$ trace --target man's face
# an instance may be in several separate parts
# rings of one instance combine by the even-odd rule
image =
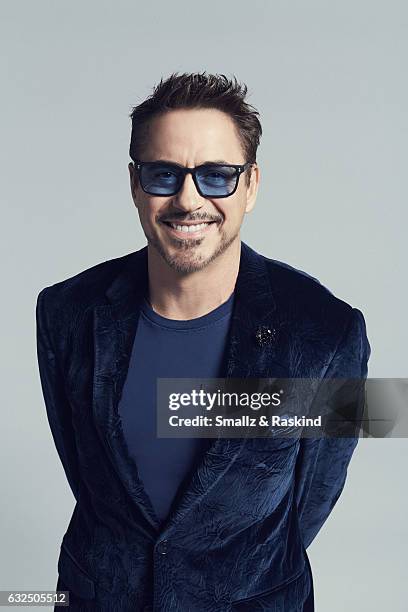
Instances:
[[[251,183],[247,186],[245,173],[241,174],[236,192],[225,198],[209,198],[200,196],[194,184],[192,174],[187,174],[181,190],[174,196],[156,196],[145,193],[140,186],[133,164],[129,164],[132,194],[149,247],[153,247],[171,268],[183,274],[200,270],[215,260],[237,240],[244,215],[252,209],[255,203],[259,179],[259,170],[257,166],[252,168]],[[223,161],[229,164],[243,165],[246,161],[233,121],[228,115],[215,109],[172,110],[155,118],[150,122],[144,150],[141,158],[142,162],[164,160],[188,167],[195,167],[209,161]],[[172,228],[170,221],[179,225],[190,223],[206,223],[205,227],[197,232],[188,233]]]

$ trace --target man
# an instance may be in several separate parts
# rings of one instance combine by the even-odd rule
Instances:
[[[132,196],[148,243],[142,249],[93,267],[41,291],[37,303],[38,358],[47,413],[55,443],[77,503],[61,545],[57,590],[69,590],[72,610],[215,612],[254,610],[309,611],[314,610],[312,577],[306,551],[325,521],[344,487],[347,468],[357,441],[353,438],[264,438],[172,439],[156,437],[156,378],[226,377],[231,378],[365,378],[370,350],[362,313],[334,296],[315,279],[287,265],[258,254],[239,238],[244,215],[253,209],[261,176],[255,157],[262,130],[255,109],[245,102],[246,87],[217,74],[174,74],[158,84],[151,97],[133,110],[129,169]]]

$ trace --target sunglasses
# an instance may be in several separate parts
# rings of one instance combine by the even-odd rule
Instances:
[[[236,191],[240,176],[244,172],[254,164],[248,162],[243,165],[237,165],[221,164],[213,162],[191,168],[180,166],[174,163],[157,161],[147,162],[135,161],[133,165],[138,174],[140,183],[143,191],[151,195],[160,196],[172,196],[177,194],[182,187],[186,174],[191,174],[198,193],[203,197],[225,198],[230,196]]]

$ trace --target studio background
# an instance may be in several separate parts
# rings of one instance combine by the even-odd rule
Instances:
[[[294,266],[318,278],[331,292],[364,312],[372,353],[369,365],[369,377],[407,377],[407,186],[406,182],[407,102],[406,69],[408,8],[406,2],[365,0],[214,2],[141,3],[128,1],[2,1],[0,7],[1,124],[2,268],[2,367],[1,522],[0,589],[55,589],[59,546],[75,504],[51,437],[40,386],[35,347],[35,303],[39,290],[100,262],[140,249],[146,243],[130,194],[127,168],[131,107],[141,102],[160,79],[175,71],[204,71],[235,75],[249,86],[249,100],[260,112],[264,132],[258,154],[262,180],[255,208],[245,219],[240,237],[257,251]],[[405,483],[408,448],[406,439],[363,439],[352,458],[344,493],[308,552],[313,570],[317,612],[406,611],[407,492]]]

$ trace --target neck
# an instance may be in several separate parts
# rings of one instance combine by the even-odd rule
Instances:
[[[170,319],[187,320],[202,316],[210,312],[228,300],[234,290],[239,269],[241,246],[239,235],[226,250],[203,269],[187,274],[179,273],[168,265],[154,247],[148,246],[149,301],[154,311],[163,316]]]

